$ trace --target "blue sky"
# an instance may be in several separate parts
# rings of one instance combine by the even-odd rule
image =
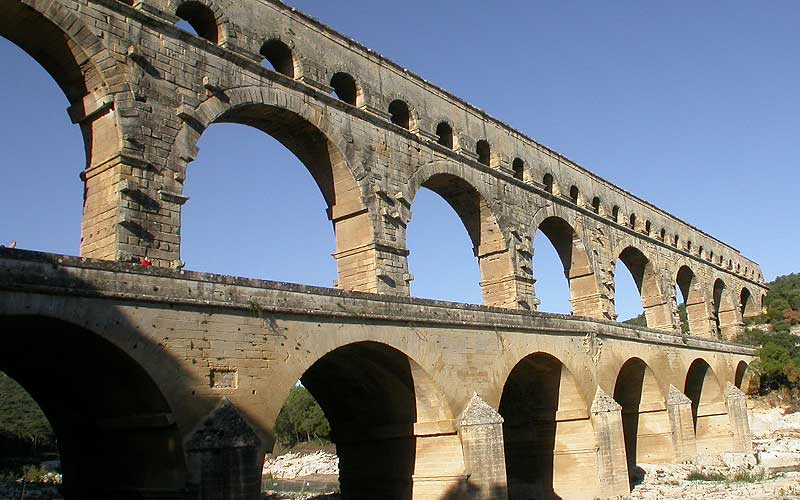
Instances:
[[[800,270],[798,259],[798,161],[800,146],[800,65],[796,64],[800,41],[800,12],[794,2],[637,2],[543,1],[536,2],[406,1],[401,9],[385,2],[296,0],[288,3],[463,98],[596,173],[736,247],[761,264],[767,279]],[[309,174],[291,154],[266,135],[239,125],[214,125],[201,137],[199,158],[190,167],[185,193],[192,198],[184,208],[183,259],[193,269],[330,286],[335,277],[332,228],[324,215],[324,202]],[[16,239],[23,248],[77,254],[79,244],[82,186],[78,176],[85,162],[81,137],[66,115],[67,101],[45,71],[11,43],[0,38],[0,60],[9,71],[0,72],[0,145],[4,167],[0,193],[0,244]],[[414,295],[480,303],[479,273],[466,233],[451,208],[429,191],[416,198],[409,233]],[[543,311],[568,312],[567,291],[562,269],[549,244],[537,245],[535,266]],[[631,317],[642,309],[628,274],[621,270],[618,294],[620,317]]]

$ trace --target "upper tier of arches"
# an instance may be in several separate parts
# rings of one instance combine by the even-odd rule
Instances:
[[[138,246],[155,256],[157,266],[180,265],[180,206],[188,200],[181,193],[188,165],[197,154],[196,140],[211,123],[229,121],[251,125],[275,137],[303,161],[319,185],[336,232],[341,288],[399,294],[408,293],[406,231],[416,190],[426,186],[446,198],[466,226],[480,264],[486,305],[535,309],[532,236],[541,229],[561,256],[575,314],[615,320],[613,267],[618,259],[634,274],[650,328],[680,329],[674,313],[676,284],[695,308],[694,325],[698,335],[721,335],[732,339],[747,317],[760,313],[765,289],[758,266],[731,248],[600,179],[438,89],[412,76],[355,44],[336,45],[337,33],[269,1],[253,7],[262,24],[252,25],[238,4],[203,0],[136,3],[84,7],[139,23],[143,36],[135,41],[113,31],[113,23],[88,30],[79,13],[59,12],[58,3],[0,0],[6,21],[0,21],[0,34],[23,47],[52,74],[72,103],[71,113],[84,129],[90,159],[85,173],[87,213],[119,212],[102,220],[102,232],[85,219],[84,255],[122,260]],[[168,66],[157,65],[160,48],[151,46],[148,35],[167,39],[181,50],[182,67],[199,67],[171,77]],[[35,41],[9,18],[36,24],[46,36]],[[109,251],[95,251],[90,236],[119,243]],[[196,36],[184,33],[173,25],[181,19],[193,26]],[[135,197],[153,202],[144,209],[129,201]],[[279,21],[295,20],[297,29],[283,30]],[[97,210],[92,195],[110,205]]]
[[[190,23],[201,38],[257,61],[267,59],[275,72],[317,88],[327,89],[344,102],[378,116],[392,124],[415,133],[473,161],[495,169],[511,178],[548,191],[625,228],[667,244],[704,261],[755,281],[763,280],[757,265],[740,255],[736,250],[595,175],[553,151],[392,62],[297,11],[273,2],[251,5],[232,4],[221,0],[156,0],[151,3],[166,20],[182,19]],[[297,29],[285,30],[280,27],[290,23]],[[253,9],[259,12],[258,16],[250,15]]]

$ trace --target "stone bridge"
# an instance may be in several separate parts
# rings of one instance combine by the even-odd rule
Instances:
[[[760,267],[733,248],[606,181],[420,77],[295,10],[273,0],[0,0],[0,35],[22,47],[50,73],[70,101],[69,116],[82,130],[87,152],[81,254],[86,259],[4,250],[1,261],[0,315],[4,324],[0,368],[15,377],[37,398],[55,426],[63,452],[68,496],[75,498],[253,498],[257,493],[261,459],[272,446],[274,418],[298,378],[313,392],[332,422],[341,461],[341,484],[347,498],[495,498],[557,495],[566,498],[620,495],[628,492],[627,462],[682,460],[706,451],[749,450],[749,432],[741,392],[754,351],[727,343],[742,331],[744,318],[760,314],[766,289]],[[183,272],[180,233],[183,185],[205,128],[220,121],[250,125],[277,139],[301,160],[319,185],[336,238],[337,291]],[[406,236],[416,194],[422,187],[435,191],[455,209],[470,237],[479,266],[485,307],[411,299]],[[575,316],[537,314],[532,238],[541,230],[561,257]],[[615,262],[628,266],[640,291],[648,330],[615,324]],[[681,335],[676,284],[687,305],[689,335]],[[181,18],[193,27],[196,36],[175,26]],[[135,266],[146,255],[156,269]]]
[[[747,389],[754,350],[729,343],[577,317],[302,286],[6,249],[0,251],[0,368],[21,383],[40,404],[58,433],[67,498],[158,498],[253,499],[258,495],[264,453],[272,449],[275,420],[288,394],[298,380],[314,394],[330,421],[340,460],[340,482],[344,499],[381,499],[550,498],[608,498],[629,493],[628,468],[640,463],[677,463],[701,454],[752,451],[742,387]]]

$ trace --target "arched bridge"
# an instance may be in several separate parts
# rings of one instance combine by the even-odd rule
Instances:
[[[312,391],[330,418],[341,461],[341,488],[346,499],[442,499],[446,498],[611,497],[628,493],[628,464],[686,460],[700,453],[751,450],[743,393],[754,351],[728,343],[742,330],[744,318],[760,314],[766,289],[760,267],[733,248],[597,176],[465,102],[303,14],[272,0],[0,0],[0,35],[22,47],[50,73],[70,101],[69,115],[82,131],[87,153],[81,258],[0,250],[1,369],[20,381],[40,403],[57,431],[64,461],[66,495],[71,498],[256,498],[264,453],[272,448],[274,419],[297,379]],[[301,160],[319,185],[336,238],[337,290],[182,272],[180,226],[184,184],[205,128],[222,121],[250,125],[274,137]],[[455,209],[470,237],[481,273],[484,307],[411,299],[406,230],[413,220],[414,197],[422,187],[435,191]],[[574,316],[537,314],[532,236],[541,230],[560,256],[569,285]],[[648,329],[616,324],[614,268],[618,260],[629,268],[640,291]],[[681,335],[676,284],[687,305],[689,335]],[[145,256],[156,265],[148,270],[134,264]],[[182,18],[197,36],[175,27]]]

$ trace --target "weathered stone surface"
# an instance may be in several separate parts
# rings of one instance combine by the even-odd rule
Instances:
[[[766,290],[759,266],[728,245],[602,179],[474,107],[316,21],[276,1],[205,0],[201,2],[146,0],[127,2],[56,0],[44,6],[29,0],[4,0],[1,34],[47,60],[63,61],[58,68],[47,66],[70,98],[70,117],[81,124],[88,152],[81,252],[86,257],[137,262],[146,256],[158,267],[181,267],[181,210],[189,200],[183,193],[189,163],[198,156],[197,142],[208,125],[221,121],[253,125],[282,142],[302,159],[321,188],[335,230],[339,288],[408,296],[413,278],[408,269],[406,231],[413,222],[413,199],[423,187],[441,194],[461,217],[472,241],[480,268],[484,304],[526,310],[536,309],[533,236],[540,229],[553,242],[564,263],[575,315],[616,320],[614,265],[620,259],[639,282],[648,326],[664,330],[680,330],[674,286],[677,282],[687,302],[689,328],[693,335],[732,338],[743,329],[743,317],[759,315]],[[173,24],[182,15],[200,36],[188,35]],[[275,71],[256,64],[267,58]],[[31,29],[41,36],[25,36]]]

